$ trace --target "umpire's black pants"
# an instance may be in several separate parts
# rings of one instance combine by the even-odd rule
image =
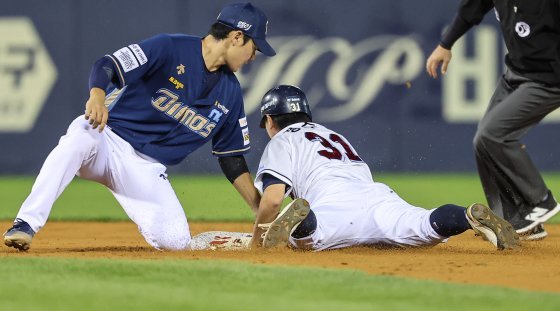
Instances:
[[[507,70],[505,74],[501,77],[485,114],[479,123],[473,142],[479,175],[489,206],[499,215],[503,216],[507,220],[513,218],[515,213],[523,214],[524,209],[538,205],[546,195],[548,190],[541,175],[530,158],[525,147],[520,140],[532,127],[536,125],[548,114],[560,106],[560,87],[552,86],[533,81]]]

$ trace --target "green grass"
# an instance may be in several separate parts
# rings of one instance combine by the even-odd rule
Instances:
[[[252,221],[252,214],[241,198],[224,176],[178,176],[171,180],[176,193],[184,208],[190,221]],[[102,185],[76,177],[54,204],[51,215],[50,220],[78,220],[83,221],[96,220],[101,221],[128,220],[127,216],[111,193]],[[13,219],[22,203],[29,193],[34,181],[34,177],[5,177],[0,177],[0,197],[2,197],[2,204],[0,208],[0,219]]]
[[[484,286],[462,285],[380,276],[371,276],[359,271],[266,266],[226,261],[188,261],[166,260],[157,261],[135,260],[90,260],[35,258],[2,258],[0,268],[2,279],[0,286],[0,298],[2,310],[220,310],[318,310],[322,311],[335,310],[485,310],[537,310],[542,311],[560,309],[560,295]]]
[[[477,175],[473,173],[451,174],[423,174],[376,174],[375,179],[390,186],[403,198],[412,204],[426,208],[433,208],[444,204],[451,203],[465,206],[475,202],[486,202]],[[227,180],[222,176],[176,176],[170,178],[175,190],[186,211],[189,221],[242,221],[251,222],[253,218],[252,214],[241,198]],[[100,220],[104,221],[127,220],[127,216],[107,189],[98,184],[76,178],[56,202],[52,211],[50,220]],[[34,181],[33,177],[13,177],[5,176],[0,178],[0,195],[2,202],[0,209],[0,219],[13,219],[22,203],[28,194]],[[546,173],[545,178],[547,185],[560,197],[560,173]],[[551,222],[560,223],[560,216],[555,216]]]
[[[560,295],[475,285],[462,285],[384,276],[371,276],[359,271],[268,266],[229,261],[127,260],[62,259],[56,258],[29,258],[22,254],[16,256],[0,257],[0,310],[255,310],[493,310],[560,310]],[[226,179],[221,176],[178,176],[171,179],[177,194],[184,206],[190,221],[252,221],[252,214]],[[466,204],[485,200],[476,174],[384,174],[375,176],[378,181],[386,183],[413,205],[431,208],[447,203]],[[76,179],[56,202],[50,220],[124,220],[128,219],[114,198],[103,186],[90,182]],[[0,219],[13,219],[31,187],[34,177],[0,177]],[[549,187],[560,193],[560,174],[547,174],[545,178]],[[555,216],[554,222],[560,222],[560,218]]]

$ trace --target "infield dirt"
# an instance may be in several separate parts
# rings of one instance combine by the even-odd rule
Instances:
[[[150,259],[179,259],[183,260],[220,259],[243,261],[258,264],[321,267],[361,270],[374,275],[387,275],[461,283],[494,285],[538,291],[560,292],[560,225],[546,225],[549,236],[542,241],[524,242],[521,249],[513,251],[498,251],[490,244],[477,237],[470,231],[452,238],[447,242],[430,248],[384,249],[364,247],[320,252],[304,252],[287,249],[234,251],[184,251],[178,252],[158,251],[148,246],[132,222],[105,223],[83,222],[49,222],[34,239],[31,249],[26,254],[4,246],[0,247],[0,257],[48,257]],[[190,223],[192,235],[207,231],[228,231],[249,232],[253,229],[251,223]],[[0,222],[0,229],[4,230],[10,227],[9,222]]]

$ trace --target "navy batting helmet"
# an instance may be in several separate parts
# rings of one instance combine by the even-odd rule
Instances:
[[[261,102],[261,117],[260,127],[264,129],[265,119],[265,115],[277,115],[295,113],[299,112],[304,113],[311,119],[312,119],[311,111],[305,93],[300,89],[291,85],[280,85],[268,91],[264,96]]]

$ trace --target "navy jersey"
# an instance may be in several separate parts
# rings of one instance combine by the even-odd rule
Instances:
[[[132,44],[117,51],[111,55],[107,55],[117,68],[118,84],[107,89],[106,103],[109,107],[108,126],[140,152],[168,165],[176,164],[211,139],[213,154],[217,156],[234,156],[246,153],[250,147],[249,135],[240,85],[234,74],[225,66],[212,73],[207,71],[202,55],[202,38],[184,35],[159,35],[136,44]]]

